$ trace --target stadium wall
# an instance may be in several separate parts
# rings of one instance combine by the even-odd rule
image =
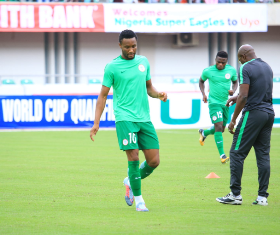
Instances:
[[[88,81],[88,77],[102,78],[103,71],[106,64],[120,54],[120,50],[118,46],[118,33],[77,33],[77,53],[75,59],[73,53],[69,50],[66,58],[64,41],[65,33],[57,33],[57,52],[54,51],[54,33],[48,33],[50,43],[47,49],[45,47],[45,40],[44,33],[24,33],[2,32],[0,35],[0,61],[1,65],[0,80],[11,74],[17,83],[23,77],[28,78],[32,78],[36,84],[53,83],[75,83],[74,79],[64,79],[63,74],[66,72],[70,74],[81,74],[90,76],[79,77],[76,82],[86,84]],[[215,54],[219,49],[227,49],[226,42],[226,33],[221,33],[223,41],[218,44],[217,33],[211,33],[213,39],[211,46],[213,52],[209,62],[209,56],[208,33],[199,33],[199,45],[190,47],[175,47],[173,41],[175,36],[171,34],[139,34],[139,46],[138,50],[139,54],[145,55],[149,60],[151,65],[151,73],[155,82],[171,82],[171,77],[179,77],[186,78],[199,77],[203,69],[214,62]],[[268,26],[268,32],[242,33],[239,34],[239,46],[236,37],[237,33],[231,33],[230,56],[230,64],[237,68],[236,51],[240,45],[247,43],[253,45],[256,50],[257,55],[262,58],[270,64],[276,76],[280,75],[279,59],[280,49],[280,26]],[[54,79],[56,78],[45,79],[44,75],[46,72],[50,74],[60,74],[62,78]],[[76,68],[74,69],[74,63],[69,63],[67,72],[65,68],[65,59],[72,61],[76,60]],[[73,33],[67,33],[70,42],[73,41]],[[47,58],[45,52],[47,50]]]

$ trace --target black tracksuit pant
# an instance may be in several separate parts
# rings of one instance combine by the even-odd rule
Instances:
[[[252,146],[254,147],[257,161],[258,171],[258,175],[259,187],[258,194],[259,196],[268,197],[267,189],[268,189],[270,174],[270,145],[271,133],[274,120],[274,115],[264,111],[256,110],[251,110],[244,113],[243,114],[239,122],[234,135],[232,144],[230,152],[230,168],[231,172],[230,189],[235,196],[240,195],[241,187],[241,180],[243,171],[243,167],[244,161],[248,154]]]

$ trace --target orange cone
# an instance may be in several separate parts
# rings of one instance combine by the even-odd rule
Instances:
[[[220,178],[218,175],[213,172],[210,173],[210,174],[205,177],[206,178]]]

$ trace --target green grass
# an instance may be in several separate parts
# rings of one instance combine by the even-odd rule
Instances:
[[[150,212],[146,213],[135,212],[135,206],[128,207],[124,200],[124,193],[125,189],[122,182],[126,175],[127,164],[126,155],[118,149],[116,132],[100,130],[94,143],[89,139],[89,131],[12,132],[0,132],[0,234],[144,234],[268,234],[279,234],[280,228],[280,146],[279,141],[280,129],[275,128],[272,133],[271,150],[271,177],[269,189],[270,196],[268,199],[269,205],[265,207],[251,205],[252,201],[256,199],[258,187],[256,161],[253,149],[245,161],[242,185],[243,206],[224,205],[216,202],[215,198],[229,193],[229,181],[230,177],[229,164],[221,165],[212,135],[207,138],[205,146],[201,147],[198,142],[198,135],[197,130],[157,130],[161,147],[160,151],[161,163],[151,176],[142,181],[142,193]],[[224,135],[225,149],[229,153],[232,136],[226,131]],[[214,172],[221,177],[217,179],[204,179],[210,172]],[[144,158],[142,152],[140,156],[142,162]]]

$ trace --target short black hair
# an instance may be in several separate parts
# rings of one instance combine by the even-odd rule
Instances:
[[[131,30],[125,29],[127,30],[124,30],[120,33],[119,38],[119,43],[122,43],[122,41],[125,37],[127,39],[134,38],[135,36],[137,42],[137,36],[135,32]]]
[[[217,57],[225,58],[228,59],[228,53],[224,51],[219,51],[216,56]]]

